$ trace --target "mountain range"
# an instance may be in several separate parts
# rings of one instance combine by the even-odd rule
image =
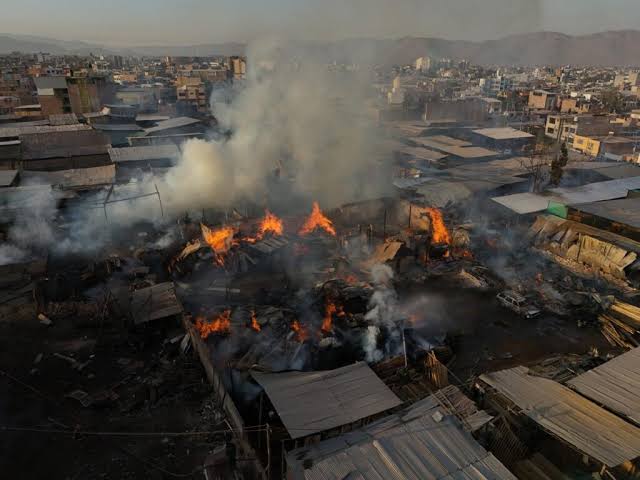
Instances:
[[[466,59],[475,64],[486,65],[556,65],[613,66],[640,65],[638,50],[640,43],[640,31],[633,30],[603,32],[589,35],[573,36],[552,32],[542,32],[507,36],[501,39],[476,42],[423,37],[407,37],[395,39],[351,39],[329,42],[307,44],[307,48],[330,61],[351,63],[371,61],[382,65],[402,65],[411,63],[420,56],[430,56],[438,58]],[[178,46],[147,46],[124,48],[117,48],[82,42],[73,42],[26,35],[0,34],[0,54],[18,51],[26,53],[47,52],[54,54],[110,54],[155,56],[172,55],[198,56],[217,55],[223,56],[241,54],[245,51],[245,45],[238,43],[207,44]]]

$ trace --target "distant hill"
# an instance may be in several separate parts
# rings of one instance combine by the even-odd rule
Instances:
[[[390,65],[410,64],[421,56],[445,57],[455,59],[467,59],[476,64],[495,65],[517,64],[522,65],[562,65],[569,64],[591,66],[605,66],[640,65],[638,50],[640,43],[640,31],[628,30],[606,32],[589,35],[573,36],[550,32],[543,32],[508,36],[502,39],[479,42],[455,41],[433,38],[408,37],[397,39],[351,39],[328,43],[314,43],[307,46],[314,53],[332,61],[345,62],[376,63]],[[29,52],[48,52],[56,54],[93,53],[158,56],[166,55],[179,56],[235,55],[244,53],[245,45],[238,43],[206,44],[188,46],[161,46],[133,47],[124,49],[107,47],[80,42],[76,43],[30,36],[0,34],[0,54],[14,51]]]
[[[607,32],[582,36],[570,36],[558,33],[544,32],[509,36],[502,39],[479,42],[453,41],[434,38],[418,38],[412,37],[384,40],[346,40],[329,45],[329,55],[338,60],[348,60],[345,56],[361,55],[365,58],[374,54],[379,63],[390,65],[401,65],[413,63],[420,56],[432,56],[438,58],[467,59],[475,64],[486,65],[562,65],[607,66],[640,65],[640,56],[637,51],[640,44],[640,31],[625,31]]]

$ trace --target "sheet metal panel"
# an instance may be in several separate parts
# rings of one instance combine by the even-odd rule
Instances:
[[[628,423],[566,387],[549,379],[529,375],[527,367],[517,367],[512,369],[481,375],[480,380],[491,386],[514,403],[530,418],[544,429],[584,453],[610,467],[614,467],[640,456],[640,429]]]
[[[456,480],[460,479],[477,480],[512,480],[516,479],[493,455],[485,451],[461,426],[456,418],[447,414],[435,397],[431,396],[400,413],[392,415],[362,429],[308,448],[302,448],[289,453],[287,458],[293,479],[324,480],[360,479],[367,480],[397,479],[408,480]],[[433,417],[437,411],[445,415],[441,421],[436,421]],[[301,463],[311,464],[308,469],[302,470]]]
[[[363,418],[383,412],[401,404],[400,400],[376,375],[365,363],[361,362],[335,370],[313,372],[251,373],[254,378],[265,390],[292,439],[302,437],[352,423]]]
[[[640,347],[639,347],[617,357],[604,364],[581,375],[568,382],[570,386],[585,396],[619,414],[640,425]]]

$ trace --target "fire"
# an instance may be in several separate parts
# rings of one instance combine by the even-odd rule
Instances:
[[[212,334],[225,334],[230,333],[231,327],[231,310],[226,310],[211,322],[207,322],[205,318],[199,317],[196,321],[195,327],[199,331],[201,338],[206,339]]]
[[[259,239],[263,238],[267,233],[271,233],[276,236],[281,236],[283,233],[283,223],[281,219],[272,213],[268,210],[266,210],[265,215],[260,224],[257,237]]]
[[[333,316],[334,314],[340,317],[344,316],[345,314],[342,306],[336,305],[333,301],[328,300],[325,307],[325,314],[321,328],[322,332],[327,333],[331,332],[333,328]]]
[[[443,218],[442,213],[439,209],[435,208],[428,208],[427,211],[429,216],[431,220],[432,238],[434,243],[438,243],[451,244],[451,237],[449,232],[444,222]]]
[[[320,209],[318,202],[314,202],[311,214],[308,217],[299,232],[300,235],[308,235],[319,228],[333,236],[336,236],[336,232],[332,222],[324,215]]]
[[[359,279],[354,275],[350,274],[344,277],[344,281],[349,284],[352,285],[359,283]]]
[[[233,244],[234,230],[231,226],[226,226],[216,229],[212,229],[201,223],[201,229],[203,238],[208,245],[209,245],[215,254],[217,263],[224,264],[224,254],[228,252]]]
[[[298,341],[301,343],[305,342],[309,337],[309,334],[307,330],[303,326],[302,327],[298,321],[299,320],[294,320],[291,326],[292,330],[297,334]]]
[[[259,332],[261,331],[261,327],[257,320],[255,313],[255,311],[252,311],[251,314],[251,327],[254,331]]]

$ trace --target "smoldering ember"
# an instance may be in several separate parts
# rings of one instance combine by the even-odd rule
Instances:
[[[0,403],[0,457],[7,478],[393,479],[640,479],[640,200],[638,72],[617,67],[487,66],[425,49],[412,65],[400,66],[379,52],[371,58],[347,42],[342,49],[271,41],[251,44],[237,56],[136,56],[132,54],[18,53],[0,55]]]

